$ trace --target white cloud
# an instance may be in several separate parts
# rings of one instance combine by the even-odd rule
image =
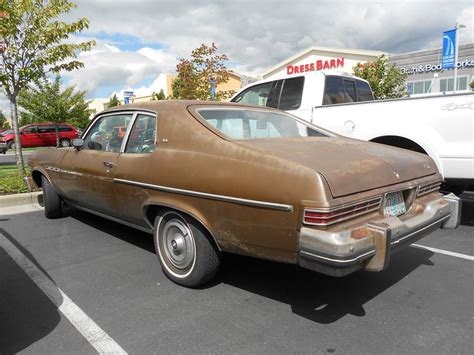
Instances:
[[[174,72],[178,57],[188,57],[191,51],[202,43],[218,43],[220,53],[226,53],[231,61],[231,69],[243,74],[256,76],[282,60],[311,46],[371,49],[397,53],[441,46],[441,32],[454,27],[456,21],[466,26],[460,33],[460,43],[474,42],[474,7],[471,0],[431,1],[374,0],[358,1],[322,1],[242,0],[238,1],[196,0],[167,1],[159,0],[78,0],[76,9],[62,18],[71,22],[80,17],[87,17],[90,21],[89,33],[101,34],[100,38],[122,34],[137,37],[137,42],[133,50],[126,51],[121,43],[111,40],[99,40],[91,52],[80,53],[80,60],[84,62],[86,68],[65,74],[71,84],[77,84],[78,88],[89,90],[91,94],[111,90],[104,96],[109,96],[116,87],[134,88],[137,94],[159,91],[163,84],[159,79],[160,73]],[[8,102],[0,94],[0,106],[5,112],[9,112]],[[163,44],[163,49],[154,49],[146,42]],[[82,37],[73,37],[72,41],[83,41],[88,36],[85,32]],[[149,86],[141,83],[153,81]]]
[[[157,50],[146,47],[142,48],[137,51],[122,51],[116,46],[105,43],[104,41],[95,39],[97,44],[92,51],[80,53],[80,61],[84,63],[84,69],[62,73],[64,77],[70,79],[70,83],[76,84],[78,89],[82,90],[86,90],[93,94],[96,89],[100,87],[127,86],[134,86],[139,85],[142,81],[157,77],[160,73],[174,70],[176,58],[161,50]],[[86,40],[84,37],[80,40]]]

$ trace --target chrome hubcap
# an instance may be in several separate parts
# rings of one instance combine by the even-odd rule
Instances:
[[[179,219],[172,219],[167,221],[162,230],[162,240],[167,258],[170,264],[175,268],[181,271],[184,271],[190,267],[194,260],[195,251],[194,250],[194,242],[192,234],[187,225]]]

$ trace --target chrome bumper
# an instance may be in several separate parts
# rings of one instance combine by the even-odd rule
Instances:
[[[410,244],[439,228],[445,228],[450,229],[455,228],[460,224],[461,208],[460,200],[453,193],[424,204],[422,211],[410,217],[405,216],[380,218],[372,222],[349,229],[337,232],[331,232],[302,227],[299,236],[299,266],[333,276],[344,276],[360,269],[371,271],[382,271],[389,265],[391,253],[397,249]]]

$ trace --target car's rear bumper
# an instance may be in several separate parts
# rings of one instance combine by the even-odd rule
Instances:
[[[459,198],[451,194],[423,204],[423,210],[410,217],[387,217],[346,230],[335,232],[331,232],[304,227],[300,231],[299,242],[299,265],[309,269],[333,276],[344,276],[360,269],[372,271],[382,271],[388,266],[392,252],[402,247],[410,244],[439,228],[455,228],[460,224],[461,206]]]

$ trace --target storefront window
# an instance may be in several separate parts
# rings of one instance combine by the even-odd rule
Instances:
[[[454,85],[454,78],[447,78],[443,79],[440,79],[440,91],[443,92],[449,91],[453,91]],[[468,86],[468,77],[466,76],[462,76],[457,78],[457,89],[455,90],[467,90]]]
[[[412,92],[409,93],[411,94],[417,94],[430,93],[432,90],[432,83],[431,79],[426,81],[420,81],[407,83],[407,87],[412,87]]]

